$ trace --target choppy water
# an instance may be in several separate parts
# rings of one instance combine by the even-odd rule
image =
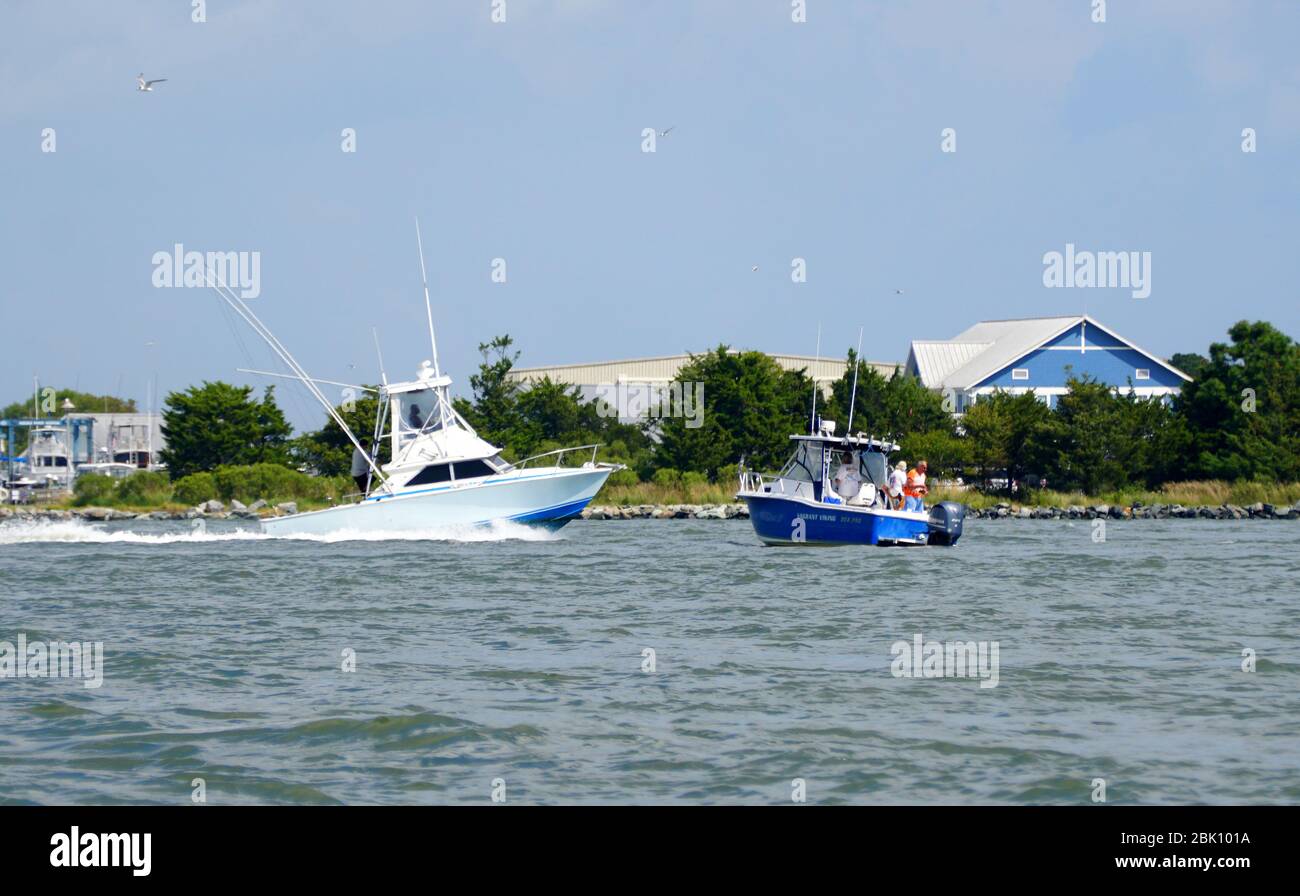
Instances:
[[[793,779],[802,778],[809,803],[1089,802],[1094,778],[1105,778],[1110,803],[1300,802],[1299,523],[1180,521],[1109,522],[1105,543],[1094,543],[1088,522],[973,521],[958,549],[771,549],[758,546],[746,521],[577,522],[556,535],[512,528],[393,541],[268,539],[215,523],[202,535],[180,523],[0,525],[0,641],[73,639],[104,642],[104,684],[96,690],[66,679],[0,679],[0,802],[189,802],[194,778],[204,778],[208,803],[487,803],[498,778],[509,802],[790,802]],[[895,679],[890,647],[920,632],[928,639],[999,641],[999,686],[981,689],[973,679]],[[1256,672],[1241,671],[1243,647],[1257,652]],[[356,672],[341,671],[343,650],[355,650]],[[646,647],[655,650],[655,672],[642,671]]]

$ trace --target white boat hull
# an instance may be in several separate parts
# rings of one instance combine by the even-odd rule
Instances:
[[[355,504],[262,520],[263,531],[273,536],[316,535],[343,532],[403,534],[508,521],[558,527],[577,516],[594,497],[614,468],[566,468],[522,470],[484,480],[411,489],[396,495],[376,495]]]

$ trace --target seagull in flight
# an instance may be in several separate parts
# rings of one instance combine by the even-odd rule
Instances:
[[[666,129],[659,132],[658,136],[662,138],[667,136],[671,131],[675,129],[675,126],[671,126]]]
[[[138,91],[148,91],[150,92],[154,89],[152,85],[168,80],[166,79],[155,79],[146,81],[143,73],[140,73],[137,78]]]

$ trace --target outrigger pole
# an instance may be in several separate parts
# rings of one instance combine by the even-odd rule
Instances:
[[[435,376],[441,376],[440,372],[434,327],[432,319],[430,298],[424,261],[418,216],[415,221],[424,295],[430,340],[431,342],[432,358]]]
[[[819,321],[817,332],[817,339],[816,358],[812,380],[813,378],[812,410],[810,424],[810,435],[816,435],[816,409],[818,393],[818,386],[816,376],[816,368],[819,364],[820,360],[820,347],[821,325]]]
[[[255,331],[293,372],[325,409],[329,415],[359,451],[365,456],[372,471],[381,481],[386,483],[386,478],[334,407],[319,390],[312,379],[274,335],[232,290],[218,277],[218,283],[214,283],[211,271],[204,270],[207,283]]]
[[[372,334],[377,353],[382,384],[386,387],[388,384],[384,364],[377,333],[377,328],[372,327]]]
[[[856,391],[859,370],[861,362],[860,355],[863,331],[864,328],[860,328],[859,338],[856,352],[854,358],[854,374],[852,390],[851,394],[849,418],[845,433],[846,436],[850,436],[852,432],[852,424],[855,407]]]
[[[377,392],[377,390],[371,387],[323,379],[313,378],[313,382],[320,383],[354,389],[367,392]],[[275,372],[243,368],[236,368],[237,372],[273,377],[289,379],[298,379],[297,375],[286,374]]]
[[[441,377],[436,344],[436,340],[431,310],[431,303],[428,286],[418,216],[415,220],[417,236],[417,246],[419,251],[422,280],[431,347],[433,368],[435,377]],[[438,399],[439,411],[439,426],[446,426],[448,422],[448,402],[443,400],[444,396],[440,395]],[[425,426],[421,428],[421,433],[427,427],[429,420],[425,420]]]

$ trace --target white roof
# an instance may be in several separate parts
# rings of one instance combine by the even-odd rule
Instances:
[[[1115,336],[1111,329],[1086,315],[982,321],[947,341],[913,341],[912,356],[923,384],[931,388],[968,389],[1019,358],[1079,324],[1085,322]],[[1158,357],[1125,340],[1125,344],[1141,352],[1186,380],[1191,378]]]
[[[507,377],[515,382],[536,381],[548,376],[552,381],[581,386],[591,386],[624,382],[669,382],[676,379],[681,368],[692,360],[690,354],[546,366],[513,368]],[[784,370],[806,370],[813,379],[822,383],[829,383],[842,377],[847,368],[847,360],[843,358],[767,353]],[[866,361],[887,380],[900,365],[895,362]],[[731,354],[738,354],[739,350],[731,349]]]
[[[984,341],[990,343],[986,349],[949,373],[943,385],[959,388],[968,388],[1030,351],[1085,320],[1083,316],[1060,317],[979,322],[954,338],[958,341]]]
[[[912,341],[912,354],[917,374],[925,385],[931,386],[941,385],[947,376],[990,347],[991,342],[974,342]]]

